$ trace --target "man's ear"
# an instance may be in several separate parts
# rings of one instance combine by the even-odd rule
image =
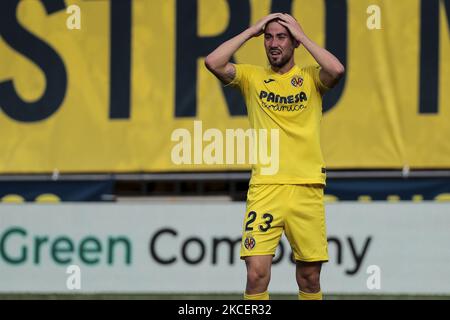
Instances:
[[[299,47],[301,43],[295,39],[291,33],[289,31],[289,33],[291,40],[293,43],[295,47],[296,48],[298,48]]]

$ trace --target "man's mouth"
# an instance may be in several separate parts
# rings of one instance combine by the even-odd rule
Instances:
[[[277,57],[281,55],[281,52],[278,50],[272,50],[271,49],[270,54],[272,57]]]

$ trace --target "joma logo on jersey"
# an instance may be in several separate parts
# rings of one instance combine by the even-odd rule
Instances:
[[[271,92],[269,93],[263,90],[262,89],[259,96],[261,100],[265,100],[268,102],[286,104],[291,104],[300,102],[307,101],[307,95],[303,91],[295,95],[283,96],[278,95]]]

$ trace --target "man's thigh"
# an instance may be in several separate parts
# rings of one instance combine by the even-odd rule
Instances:
[[[328,250],[326,229],[325,216],[325,211],[323,199],[323,187],[319,185],[293,185],[292,198],[290,202],[290,208],[285,220],[285,232],[293,250],[295,260],[307,262],[324,261],[328,261]]]
[[[251,185],[248,192],[246,212],[243,223],[241,247],[240,255],[242,259],[249,256],[274,255],[282,235],[284,226],[283,207],[284,201],[280,199],[282,192],[279,185]]]

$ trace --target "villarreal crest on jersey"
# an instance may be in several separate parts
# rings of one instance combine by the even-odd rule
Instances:
[[[295,65],[291,70],[282,75],[275,72],[269,67],[264,67],[242,64],[236,64],[236,77],[229,85],[238,87],[244,96],[251,128],[257,133],[262,129],[276,131],[276,135],[267,135],[279,141],[267,141],[267,150],[273,161],[279,160],[275,170],[266,170],[267,164],[258,160],[253,164],[250,184],[325,184],[326,178],[325,166],[320,145],[320,128],[322,113],[322,95],[328,88],[321,83],[319,76],[320,66],[310,66],[302,68]]]

